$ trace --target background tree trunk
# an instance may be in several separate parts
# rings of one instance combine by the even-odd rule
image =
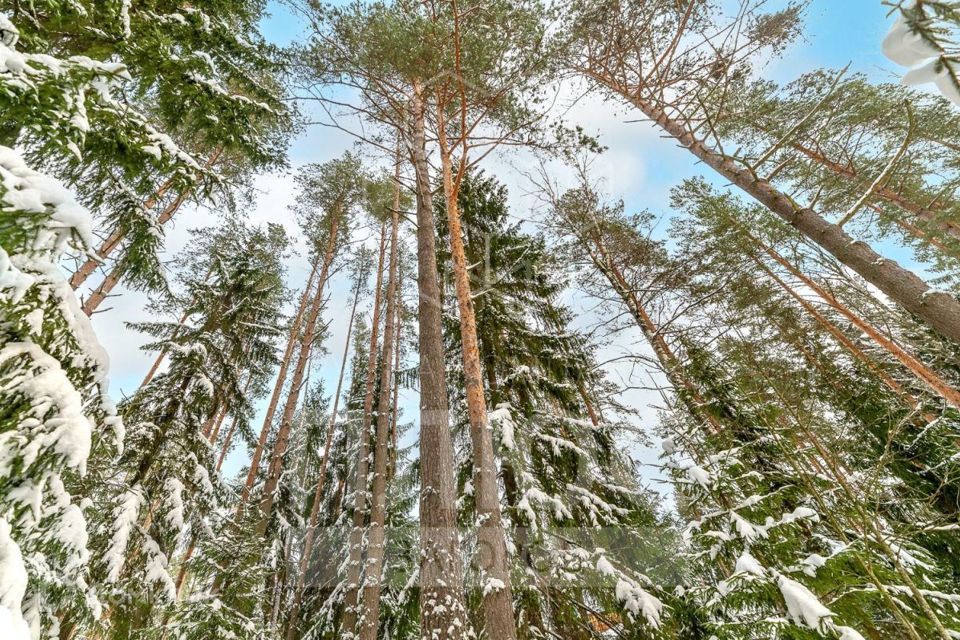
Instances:
[[[382,223],[381,236],[375,291],[369,352],[365,383],[365,390],[361,431],[359,435],[359,451],[354,482],[354,509],[349,541],[349,555],[347,570],[346,592],[344,598],[344,612],[341,626],[341,630],[345,637],[355,637],[358,617],[359,592],[362,569],[363,537],[367,500],[369,464],[369,442],[372,419],[374,389],[376,378],[383,266],[385,257],[386,223]]]

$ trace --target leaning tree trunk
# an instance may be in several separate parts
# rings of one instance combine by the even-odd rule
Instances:
[[[310,273],[291,326],[287,344],[283,355],[271,399],[266,412],[257,444],[254,450],[245,483],[238,504],[235,518],[238,520],[248,500],[258,473],[280,397],[286,381],[287,372],[292,359],[295,347],[302,328],[303,318],[309,304],[315,276],[319,261],[319,254],[312,261]]]
[[[317,484],[300,562],[297,582],[295,586],[293,600],[289,617],[286,636],[287,640],[291,640],[295,637],[305,583],[309,569],[314,544],[320,504],[323,494],[336,421],[343,380],[345,375],[353,326],[363,278],[358,276],[353,302],[344,344],[344,349],[323,452],[320,464]]]
[[[442,114],[439,114],[438,132],[443,183],[456,294],[459,314],[466,401],[469,417],[473,459],[474,497],[478,523],[477,544],[484,553],[482,596],[485,630],[488,637],[509,640],[516,639],[516,632],[506,539],[501,515],[496,463],[486,405],[474,308],[464,247],[456,189],[453,183],[451,161]]]
[[[98,259],[90,258],[83,263],[72,275],[69,281],[71,288],[75,290],[83,284],[86,280],[96,269],[103,259],[109,256],[123,240],[126,234],[121,229],[114,229],[101,244],[97,252]],[[174,179],[170,178],[160,185],[156,190],[143,204],[144,212],[149,211],[154,208],[174,184]],[[157,222],[161,225],[168,221],[189,195],[193,187],[184,190],[165,210],[158,218]],[[219,159],[224,148],[220,146],[210,155],[205,164],[205,170],[213,167]]]
[[[464,603],[463,579],[457,521],[453,442],[450,433],[442,323],[442,306],[437,267],[432,196],[425,142],[425,118],[422,85],[415,83],[411,107],[412,128],[409,149],[415,170],[417,219],[418,300],[420,367],[420,440],[421,486],[419,510],[421,539],[420,576],[420,636],[434,640],[461,640],[469,634],[469,625]]]
[[[946,220],[933,209],[914,202],[898,192],[883,185],[879,185],[872,191],[876,196],[896,206],[929,224],[938,228],[944,233],[960,241],[960,222]],[[793,143],[789,146],[837,175],[847,179],[856,180],[860,177],[857,171],[851,166],[844,165],[828,158],[824,154],[798,143]]]
[[[380,607],[381,579],[384,557],[386,506],[386,485],[388,470],[388,448],[391,414],[390,405],[393,377],[393,351],[395,347],[395,319],[397,302],[398,238],[400,195],[399,175],[397,174],[395,187],[391,227],[390,253],[387,284],[384,338],[381,359],[380,383],[374,446],[374,472],[371,492],[370,521],[367,536],[367,557],[362,596],[363,614],[360,624],[360,640],[377,640],[378,628]],[[396,169],[399,174],[399,158]]]
[[[323,300],[324,291],[335,254],[342,211],[342,205],[338,203],[330,213],[330,223],[329,236],[318,281],[315,295],[301,337],[299,353],[284,408],[265,483],[260,505],[261,516],[257,528],[257,535],[262,538],[266,533],[283,467],[294,415],[303,385],[304,379],[311,356]]]
[[[899,265],[896,261],[883,258],[864,242],[853,240],[841,227],[826,220],[814,210],[799,205],[769,182],[737,163],[734,159],[708,147],[701,141],[679,120],[672,118],[661,108],[605,75],[593,74],[594,79],[623,97],[635,106],[694,155],[788,223],[899,304],[941,334],[960,343],[960,301],[949,293],[935,290],[915,274]]]
[[[382,280],[386,241],[386,223],[381,226],[381,237],[375,291],[371,333],[365,384],[362,422],[359,437],[359,451],[354,482],[354,508],[349,543],[346,588],[344,599],[344,611],[340,630],[345,637],[355,637],[358,617],[359,592],[362,569],[363,533],[367,500],[369,464],[369,438],[372,419],[374,387],[376,380],[376,368],[379,334]]]
[[[87,316],[91,316],[99,307],[121,280],[126,272],[127,265],[121,262],[114,266],[101,283],[83,302],[82,309]],[[171,219],[183,204],[189,192],[184,192],[177,197],[164,211],[158,218],[156,224],[162,226]]]
[[[624,304],[652,348],[663,371],[675,392],[685,391],[680,398],[692,415],[701,417],[710,431],[715,434],[721,432],[723,428],[719,421],[705,408],[708,406],[697,388],[683,372],[683,367],[646,310],[633,288],[629,284],[603,242],[598,226],[581,233],[580,242],[591,261],[600,273],[605,277]]]
[[[882,332],[839,301],[823,287],[806,275],[776,251],[751,234],[741,226],[740,230],[759,248],[813,291],[831,307],[849,321],[883,349],[933,391],[955,407],[960,408],[960,393],[938,374],[916,358],[892,339],[886,336]]]

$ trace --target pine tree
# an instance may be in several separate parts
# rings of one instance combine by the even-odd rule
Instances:
[[[767,81],[752,82],[738,91],[742,99],[723,106],[724,114],[719,126],[733,140],[744,146],[740,154],[763,159],[762,168],[789,182],[824,209],[843,212],[842,224],[856,227],[859,236],[880,240],[887,236],[900,237],[941,274],[939,282],[955,282],[960,256],[960,226],[952,221],[957,205],[949,193],[955,181],[951,159],[955,148],[956,112],[944,100],[890,84],[872,84],[860,75],[846,77],[845,73],[822,70],[806,74],[782,87]]]
[[[638,564],[641,547],[651,554],[642,537],[651,528],[662,526],[650,496],[637,484],[629,457],[617,447],[625,425],[612,417],[617,407],[607,405],[608,385],[595,369],[585,338],[569,328],[571,313],[557,301],[567,283],[559,276],[560,264],[550,257],[544,238],[526,235],[507,221],[506,190],[492,178],[474,174],[464,180],[460,194],[466,253],[474,285],[479,345],[492,410],[489,416],[498,441],[514,559],[513,573],[518,585],[518,632],[525,637],[540,637],[572,628],[599,634],[602,625],[617,626],[622,618],[629,619],[631,628],[658,628],[662,603],[652,592],[657,590]],[[474,485],[467,481],[462,499],[468,522],[474,516]],[[609,544],[628,549],[630,538],[637,556],[602,551]],[[462,420],[465,400],[462,394],[454,394]],[[481,588],[484,575],[475,569]],[[607,582],[624,583],[614,590]]]
[[[795,201],[771,179],[761,177],[757,170],[757,161],[726,153],[723,139],[712,125],[720,118],[709,105],[737,79],[751,72],[760,53],[779,52],[798,34],[799,6],[793,5],[777,13],[762,13],[762,3],[752,3],[730,18],[711,6],[695,3],[682,7],[669,2],[609,4],[607,2],[572,2],[568,28],[572,38],[569,66],[610,95],[617,96],[634,106],[699,159],[865,279],[946,338],[960,341],[960,302],[950,293],[936,290],[911,271],[850,237],[839,223],[832,222],[816,210]],[[707,48],[688,43],[719,39],[730,30],[739,36]]]
[[[260,38],[257,24],[265,11],[262,1],[239,2],[230,2],[183,10],[176,3],[72,2],[8,3],[14,21],[21,25],[23,39],[32,54],[55,54],[77,61],[111,59],[111,70],[124,76],[122,101],[95,91],[85,92],[67,105],[83,129],[80,137],[57,140],[44,131],[33,131],[20,116],[27,103],[15,100],[10,109],[20,127],[10,132],[9,140],[27,148],[34,160],[78,190],[83,203],[100,214],[109,233],[97,249],[100,258],[120,253],[108,276],[85,302],[84,309],[89,316],[121,278],[135,288],[162,289],[164,284],[156,253],[162,245],[163,226],[191,195],[202,201],[215,197],[220,203],[230,203],[230,184],[249,172],[281,165],[291,121],[278,80],[279,52]],[[96,256],[89,257],[70,280],[75,289],[97,268]],[[138,134],[117,126],[117,121],[136,119],[144,132]]]

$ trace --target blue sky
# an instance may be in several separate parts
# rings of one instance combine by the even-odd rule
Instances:
[[[646,123],[630,123],[637,115],[614,104],[588,100],[573,110],[577,121],[609,148],[597,165],[612,196],[623,199],[630,210],[647,209],[666,216],[670,188],[686,178],[702,174],[705,168],[694,163],[691,155],[663,138]],[[820,67],[840,68],[850,62],[852,71],[861,72],[878,81],[896,80],[896,68],[880,55],[880,43],[888,28],[887,10],[879,0],[813,0],[808,8],[804,39],[768,68],[764,75],[780,82],[788,82],[803,73]],[[249,206],[251,222],[283,222],[293,234],[298,233],[287,208],[293,202],[292,177],[295,168],[309,162],[320,162],[337,157],[353,145],[349,136],[317,125],[307,130],[291,145],[291,170],[257,177],[258,199]],[[112,360],[113,394],[133,392],[154,357],[137,349],[147,340],[123,326],[123,320],[146,320],[143,296],[129,292],[111,301],[115,311],[96,315],[93,322]],[[349,306],[349,285],[341,278],[334,282],[328,319],[332,318],[329,353],[316,359],[314,376],[324,377],[327,390],[335,388],[340,349],[345,335],[347,317],[340,311]],[[270,6],[271,15],[262,23],[268,40],[284,46],[299,39],[304,32],[301,23],[287,8],[276,2]],[[530,205],[521,195],[528,187],[513,168],[518,158],[493,158],[484,168],[500,177],[511,190],[513,211],[524,218]],[[188,229],[213,223],[216,216],[206,210],[185,211],[168,236],[168,251],[171,255],[189,241]],[[644,352],[647,348],[638,335],[622,334],[598,355],[599,361],[625,352]],[[652,426],[659,397],[635,393],[626,395],[623,400],[640,411],[642,427]],[[291,259],[288,266],[291,289],[300,289],[307,274],[303,255]],[[408,420],[416,415],[416,395],[404,391],[402,406]],[[891,247],[877,247],[892,257],[909,262],[909,257]],[[244,455],[236,453],[226,467],[228,472],[241,467]],[[614,380],[628,382],[629,371],[612,369],[609,373]],[[637,457],[652,462],[655,454],[637,447]],[[416,432],[408,434],[408,442],[415,441]],[[771,0],[771,7],[784,3],[780,0]]]

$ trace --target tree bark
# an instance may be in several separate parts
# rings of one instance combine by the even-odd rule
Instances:
[[[826,220],[814,210],[800,206],[769,182],[760,178],[728,156],[709,148],[694,136],[683,123],[670,117],[660,108],[607,76],[592,74],[594,79],[624,97],[698,158],[788,223],[935,330],[950,339],[960,342],[960,301],[949,293],[935,290],[913,273],[892,260],[883,258],[865,243],[853,239],[839,226]]]
[[[96,269],[101,262],[112,253],[125,237],[125,233],[118,229],[114,229],[103,242],[98,250],[97,255],[100,259],[88,258],[72,275],[69,282],[72,289],[77,290]],[[154,193],[143,204],[144,211],[152,210],[174,184],[174,180],[170,178],[160,185]],[[157,222],[162,225],[171,218],[192,190],[192,188],[188,188],[162,213]],[[223,151],[222,145],[212,153],[204,165],[206,169],[211,168],[219,159]]]
[[[82,307],[83,312],[89,317],[95,312],[123,277],[126,272],[126,266],[121,263],[114,266],[101,283],[84,301]],[[157,219],[157,224],[161,226],[170,220],[186,199],[188,192],[184,192],[177,197]]]
[[[257,475],[281,394],[285,384],[287,373],[293,354],[310,298],[319,261],[319,255],[313,259],[309,277],[299,303],[298,308],[292,323],[288,340],[281,362],[273,392],[264,419],[257,445],[252,456],[250,465],[244,486],[242,490],[236,513],[238,520],[248,499]]]
[[[399,399],[399,381],[394,379],[393,394],[391,413],[391,431],[392,447],[390,453],[388,476],[388,482],[395,476],[398,453],[398,425],[399,409],[398,405]],[[402,323],[400,297],[402,289],[402,275],[398,274],[397,285],[396,324],[394,373],[395,377],[400,370],[401,354],[401,335]]]
[[[862,318],[840,302],[831,294],[816,282],[804,274],[776,251],[751,234],[740,226],[742,232],[765,253],[811,289],[829,305],[865,334],[931,389],[953,406],[960,408],[960,393],[935,372],[917,359],[892,339],[888,337],[866,320]]]
[[[438,112],[438,138],[452,262],[459,315],[466,400],[469,417],[473,459],[473,476],[475,505],[478,528],[478,554],[481,565],[482,595],[485,629],[487,637],[508,640],[516,639],[516,624],[513,611],[512,591],[505,535],[501,514],[496,463],[486,405],[474,309],[463,240],[457,196],[442,111]]]
[[[341,365],[323,452],[320,464],[318,480],[299,566],[299,571],[287,627],[286,639],[291,640],[295,637],[305,583],[312,555],[320,504],[323,494],[339,403],[348,358],[353,326],[363,279],[358,276],[345,340]]]
[[[367,562],[362,594],[363,614],[360,624],[360,640],[376,640],[378,635],[382,570],[384,557],[386,506],[386,487],[388,471],[388,450],[393,374],[393,351],[395,347],[395,319],[397,302],[398,240],[400,193],[398,157],[396,169],[394,199],[391,226],[390,256],[388,269],[384,337],[381,359],[380,383],[374,446],[374,473],[372,482],[369,529],[367,535]]]
[[[872,192],[877,196],[895,205],[901,209],[934,226],[955,239],[960,240],[960,223],[941,219],[934,210],[916,203],[908,199],[895,191],[884,186],[880,185]],[[845,166],[830,159],[822,154],[799,143],[792,143],[790,146],[810,159],[838,175],[850,179],[859,179],[858,172],[850,166]]]
[[[279,483],[291,431],[294,414],[298,403],[309,361],[311,356],[323,300],[323,294],[329,275],[329,271],[336,252],[340,219],[343,214],[342,205],[338,203],[330,213],[330,227],[328,240],[314,298],[301,336],[299,353],[284,408],[265,483],[260,505],[261,517],[257,527],[257,535],[261,537],[265,536],[272,511],[277,487]]]
[[[421,489],[419,505],[421,540],[420,581],[421,637],[433,640],[461,640],[469,634],[469,624],[465,608],[457,520],[453,446],[450,433],[442,323],[442,305],[438,279],[432,195],[425,142],[425,116],[422,85],[416,82],[413,88],[409,149],[415,170],[416,186],[419,338],[420,364],[420,431]]]
[[[369,442],[372,420],[374,388],[376,380],[376,370],[379,336],[382,278],[386,246],[386,222],[381,226],[381,237],[375,291],[370,342],[366,375],[362,422],[359,437],[359,452],[354,480],[354,508],[349,539],[349,556],[347,567],[346,592],[344,598],[344,610],[341,627],[342,637],[351,638],[356,637],[360,583],[362,570],[363,532],[367,502],[369,463]]]

